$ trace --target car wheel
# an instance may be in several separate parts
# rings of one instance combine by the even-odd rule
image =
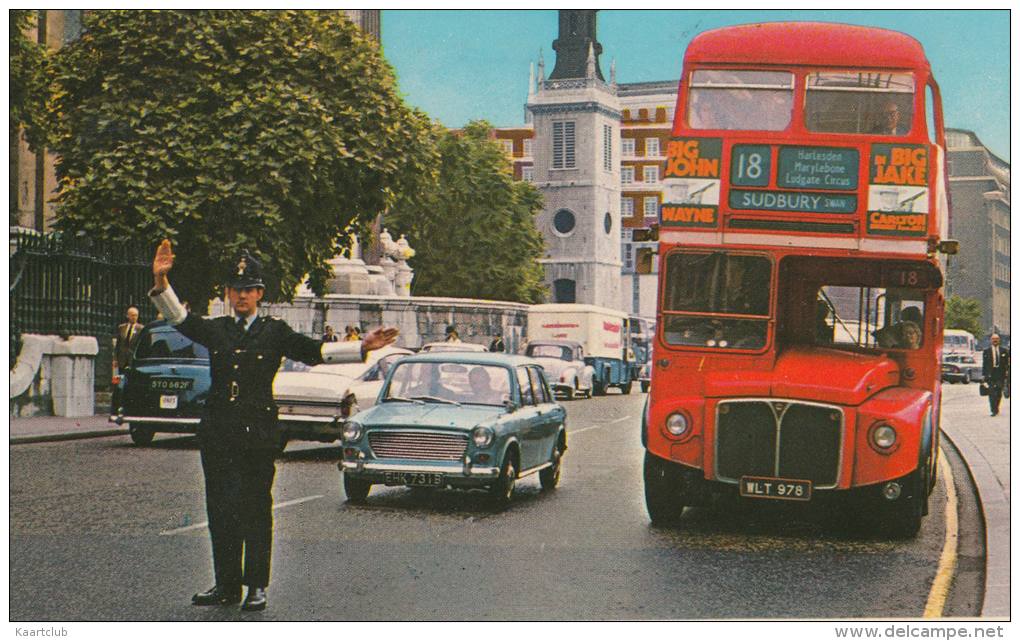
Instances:
[[[140,425],[129,424],[129,436],[134,444],[140,446],[148,446],[153,440],[155,431],[151,428]]]
[[[558,438],[552,453],[551,461],[552,465],[540,471],[539,476],[542,489],[547,491],[554,489],[557,485],[560,477],[562,456],[563,452],[561,442]]]
[[[968,384],[972,383],[972,377],[970,371],[966,371],[965,375],[963,383]]]
[[[575,389],[573,388],[567,388],[564,393],[565,397],[565,400],[573,400],[573,399],[575,395]],[[575,385],[576,387],[576,383],[575,381]]]
[[[650,387],[650,383],[646,381],[642,381],[641,384],[641,389],[642,393],[646,393],[648,392]]]
[[[517,471],[514,453],[509,451],[500,472],[499,478],[491,485],[489,491],[491,499],[496,507],[503,507],[509,504],[516,485]]]
[[[601,381],[593,381],[593,388],[592,393],[596,396],[604,396],[606,393],[606,388],[605,384]]]
[[[356,504],[363,503],[366,499],[369,493],[372,483],[351,476],[344,471],[343,480],[344,491],[348,502]]]
[[[685,506],[683,502],[682,487],[683,479],[669,463],[646,451],[644,462],[644,485],[646,508],[653,525],[672,527],[678,525]]]
[[[629,381],[629,382],[621,386],[620,387],[621,391],[624,395],[628,395],[631,393],[632,387],[632,381]]]

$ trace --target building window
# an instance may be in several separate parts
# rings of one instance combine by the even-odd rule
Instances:
[[[643,212],[645,217],[657,217],[658,213],[658,198],[653,196],[654,197],[644,197],[643,202],[644,208]]]
[[[623,157],[633,157],[635,154],[635,140],[632,138],[622,138],[621,141],[621,153]]]
[[[659,166],[645,166],[643,169],[643,181],[647,183],[657,183],[659,180]]]
[[[500,141],[503,147],[504,152],[508,155],[513,156],[513,140],[502,139]]]
[[[553,122],[553,138],[552,169],[575,169],[575,121],[561,121],[559,122]]]
[[[628,217],[633,216],[634,210],[634,202],[632,198],[628,197],[621,197],[621,215],[624,217]]]
[[[532,157],[533,139],[529,138],[525,138],[523,141],[523,155],[526,157]]]
[[[526,182],[534,182],[534,168],[531,166],[522,167],[522,180]]]
[[[634,182],[634,166],[626,166],[621,168],[621,184],[630,184]]]
[[[624,269],[627,271],[633,271],[633,245],[630,243],[623,243],[623,257]]]
[[[606,212],[604,219],[604,230],[607,235],[611,233],[612,229],[612,217],[610,212]]]
[[[573,213],[566,209],[561,209],[554,214],[552,223],[554,232],[558,235],[564,237],[570,236],[573,232],[576,226],[576,219]]]
[[[570,279],[558,279],[553,282],[554,303],[576,303],[576,282]]]
[[[645,156],[656,157],[660,156],[660,152],[659,139],[654,137],[650,138],[645,138]]]
[[[612,127],[606,123],[603,127],[604,146],[603,144],[603,164],[604,170],[610,172],[613,170],[612,159]]]

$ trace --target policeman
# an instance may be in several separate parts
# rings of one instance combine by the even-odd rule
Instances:
[[[397,329],[376,329],[359,342],[321,342],[296,333],[284,321],[256,313],[265,291],[259,262],[245,251],[225,287],[232,314],[209,320],[187,311],[180,303],[166,277],[174,258],[169,240],[162,241],[153,261],[154,287],[149,294],[158,310],[180,333],[209,349],[211,369],[211,386],[198,432],[206,491],[207,512],[213,552],[215,587],[192,596],[193,605],[235,604],[241,602],[241,585],[248,587],[242,610],[264,610],[267,604],[272,536],[272,486],[275,473],[275,456],[280,440],[271,385],[284,356],[311,365],[326,362],[355,362],[364,360],[367,352],[395,342]]]

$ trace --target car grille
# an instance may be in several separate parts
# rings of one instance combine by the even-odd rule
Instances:
[[[843,411],[837,407],[776,400],[721,401],[717,410],[716,451],[716,469],[719,480],[738,481],[741,476],[759,476],[809,480],[818,488],[835,487],[838,479],[842,439]]]
[[[466,435],[460,435],[411,431],[407,432],[369,432],[368,437],[369,444],[377,458],[396,458],[422,460],[436,460],[453,461],[460,460],[465,454],[468,440]]]

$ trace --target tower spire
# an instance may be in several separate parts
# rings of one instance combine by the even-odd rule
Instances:
[[[556,53],[556,64],[548,79],[575,79],[588,77],[589,57],[594,58],[594,72],[592,77],[605,80],[600,68],[598,58],[602,52],[602,45],[597,41],[596,26],[596,10],[586,10],[568,9],[559,11],[559,36],[553,43],[553,48]]]
[[[534,95],[535,87],[535,67],[534,63],[529,63],[529,69],[528,92],[528,97]]]

